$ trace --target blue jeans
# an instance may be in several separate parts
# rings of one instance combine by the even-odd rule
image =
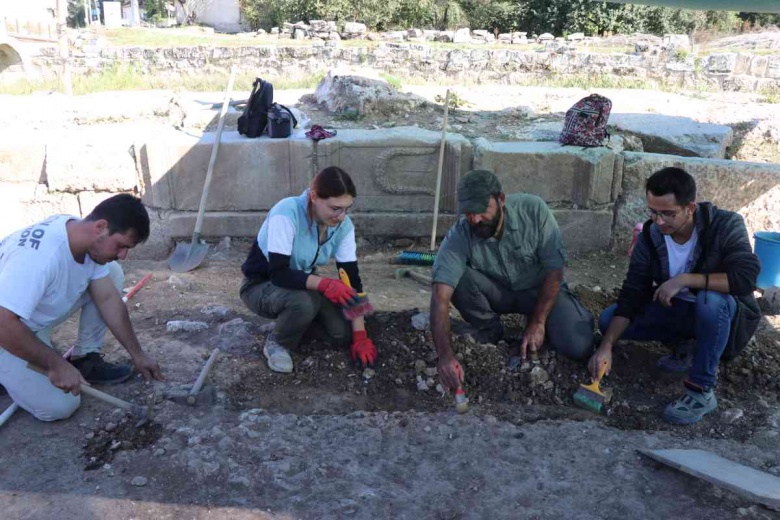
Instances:
[[[695,303],[673,298],[671,307],[665,307],[653,301],[645,307],[643,315],[636,316],[624,333],[621,339],[641,341],[656,341],[672,343],[692,338],[696,339],[693,363],[688,375],[690,381],[706,389],[713,389],[717,382],[717,367],[728,340],[732,323],[737,307],[736,300],[730,295],[712,291],[699,291]],[[618,305],[612,305],[603,311],[599,318],[599,329],[605,334]]]

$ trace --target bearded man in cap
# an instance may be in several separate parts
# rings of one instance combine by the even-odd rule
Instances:
[[[563,271],[566,256],[560,230],[552,212],[542,199],[528,193],[504,195],[500,182],[491,171],[475,170],[469,172],[459,180],[457,190],[460,219],[449,231],[439,250],[433,269],[433,292],[431,302],[431,324],[434,342],[438,353],[438,370],[443,384],[450,389],[459,388],[465,373],[452,352],[449,307],[451,301],[463,317],[475,330],[476,340],[481,343],[497,343],[505,333],[499,316],[511,313],[525,314],[528,318],[521,345],[521,356],[524,360],[530,350],[532,356],[546,343],[561,354],[577,360],[586,360],[592,352],[594,320],[592,314],[583,307],[564,282]]]

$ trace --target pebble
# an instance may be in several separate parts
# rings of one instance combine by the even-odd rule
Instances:
[[[425,361],[421,360],[417,359],[419,360],[415,360],[414,364],[415,372],[418,375],[424,373],[424,372],[427,367],[427,365]]]
[[[90,432],[86,434],[85,437],[86,440],[90,440],[94,438],[95,435],[94,432]]]
[[[601,292],[601,290],[602,290],[600,286],[595,286],[592,288],[593,292]]]
[[[540,366],[534,366],[530,373],[532,385],[541,385],[549,380],[549,375],[545,369]]]
[[[497,424],[498,421],[496,417],[491,415],[490,415],[486,417],[486,420],[487,424],[492,426]]]
[[[166,454],[166,450],[163,448],[157,448],[153,453],[153,454],[155,457],[159,457],[164,455]]]
[[[207,323],[198,321],[178,320],[173,320],[166,323],[166,331],[170,333],[177,332],[195,332],[207,329],[208,325]]]
[[[417,389],[420,391],[427,391],[429,388],[426,382],[422,378],[422,377],[418,375],[417,378]]]
[[[250,324],[241,318],[236,318],[224,323],[223,323],[218,326],[218,333],[222,334],[229,333],[234,333],[246,328]]]
[[[113,432],[117,427],[116,423],[110,422],[108,423],[107,423],[105,427],[105,431],[109,432]]]
[[[424,371],[427,376],[432,377],[433,377],[437,376],[438,372],[436,367],[429,367],[424,370]]]
[[[363,378],[368,381],[374,377],[376,373],[374,369],[368,368],[367,368],[363,371],[362,376]]]
[[[147,485],[148,479],[144,477],[140,476],[139,476],[132,478],[131,483],[132,485],[138,487],[142,487]]]
[[[250,482],[248,478],[243,476],[240,476],[236,477],[231,477],[228,482],[233,485],[245,487],[249,487],[250,486]]]
[[[728,424],[733,424],[737,421],[744,416],[744,410],[737,408],[732,408],[724,411],[721,415],[722,421]]]
[[[430,314],[427,312],[421,312],[411,317],[411,323],[413,328],[420,331],[428,330],[430,327]]]
[[[427,433],[430,433],[431,432],[431,428],[430,426],[426,426],[422,429]]]
[[[208,316],[217,316],[224,317],[231,312],[230,308],[224,305],[207,305],[201,309],[201,313],[202,313]]]

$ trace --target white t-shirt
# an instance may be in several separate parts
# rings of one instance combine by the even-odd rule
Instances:
[[[664,239],[666,244],[669,260],[669,274],[671,278],[683,273],[690,273],[693,268],[694,252],[698,239],[698,234],[695,226],[692,235],[686,243],[682,244],[678,244],[668,235],[664,235]],[[686,301],[695,302],[696,298],[687,287],[678,293],[676,297]]]
[[[90,282],[109,275],[108,266],[96,264],[87,254],[83,263],[76,262],[71,253],[66,227],[66,222],[79,218],[66,215],[58,215],[7,236],[0,244],[0,306],[18,315],[32,331],[36,332],[52,324],[65,315],[87,289]]]

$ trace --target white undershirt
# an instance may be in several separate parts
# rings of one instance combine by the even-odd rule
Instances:
[[[669,261],[669,276],[672,278],[680,274],[692,272],[694,259],[693,256],[698,239],[698,234],[695,226],[693,232],[688,241],[683,244],[679,244],[674,241],[670,235],[664,235]],[[676,297],[686,301],[695,302],[696,298],[687,287],[678,293]]]
[[[267,237],[268,235],[268,252],[291,256],[293,251],[293,244],[296,233],[295,225],[291,219],[284,215],[275,215],[269,219]],[[346,235],[338,246],[335,255],[336,261],[342,263],[357,261],[356,250],[356,241],[354,227],[351,232]]]

